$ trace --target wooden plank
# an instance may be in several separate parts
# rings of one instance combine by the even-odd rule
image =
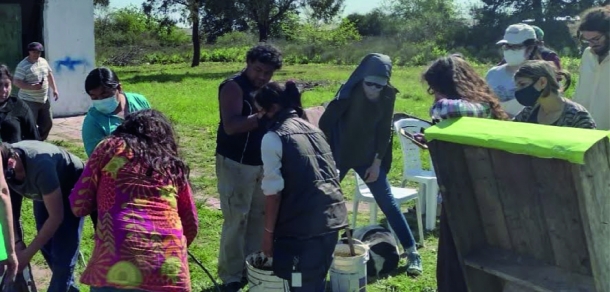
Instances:
[[[548,264],[553,264],[555,260],[547,230],[546,222],[542,210],[542,201],[540,200],[538,188],[531,162],[532,157],[524,155],[519,155],[497,150],[490,150],[494,172],[496,175],[499,193],[503,204],[506,225],[511,239],[512,249],[518,253],[531,256],[541,260]],[[542,169],[536,166],[536,171],[554,172],[552,169]],[[558,180],[556,184],[563,185]]]
[[[443,207],[447,215],[457,251],[458,256],[469,291],[478,292],[500,291],[502,287],[501,280],[491,275],[464,266],[463,256],[473,251],[487,246],[487,241],[484,233],[478,206],[474,195],[474,191],[470,180],[464,179],[470,175],[466,162],[463,146],[456,144],[435,140],[428,143],[443,200]]]
[[[591,276],[591,270],[589,254],[586,248],[586,241],[580,213],[578,198],[579,195],[575,188],[572,173],[572,164],[566,161],[555,159],[547,159],[533,158],[532,163],[540,170],[533,173],[539,184],[539,190],[542,201],[542,207],[549,237],[555,257],[555,265],[571,272],[575,272]]]
[[[592,277],[566,271],[553,265],[549,265],[528,256],[522,256],[509,251],[493,248],[478,250],[464,259],[466,265],[486,272],[497,276],[508,281],[539,292],[557,292],[561,291],[580,292],[595,292],[594,281]]]
[[[506,225],[503,208],[490,157],[490,153],[488,149],[477,147],[465,147],[464,150],[466,161],[472,182],[477,203],[481,215],[483,228],[488,242],[491,246],[498,247],[511,250],[512,246]]]
[[[610,158],[609,156],[610,146],[607,138],[596,144],[585,153],[585,165],[574,165],[573,170],[573,174],[578,194],[580,212],[583,223],[586,240],[586,247],[590,255],[592,272],[598,292],[610,292],[610,249],[608,243],[610,236],[610,179]]]

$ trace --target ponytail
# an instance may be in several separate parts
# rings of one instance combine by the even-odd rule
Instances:
[[[272,82],[264,86],[255,97],[255,101],[265,110],[269,110],[274,104],[278,104],[283,108],[291,108],[295,110],[300,117],[302,117],[304,112],[302,106],[301,97],[301,93],[294,81],[287,81],[284,86],[282,86],[276,82]]]
[[[301,98],[301,93],[296,84],[292,79],[286,82],[282,100],[283,102],[282,106],[286,108],[291,108],[295,110],[300,117],[302,117],[304,112],[303,110]]]

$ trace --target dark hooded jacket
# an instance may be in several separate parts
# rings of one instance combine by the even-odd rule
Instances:
[[[350,126],[346,119],[347,114],[352,106],[356,101],[359,94],[363,94],[361,85],[365,77],[372,75],[385,77],[389,80],[391,76],[392,64],[389,56],[381,54],[374,53],[365,56],[359,65],[338,91],[335,97],[328,105],[320,119],[319,124],[320,129],[324,132],[330,145],[337,165],[340,169],[356,167],[364,165],[357,165],[352,161],[342,161],[342,151],[346,151],[346,149],[341,149],[342,140],[347,138],[341,134],[346,132],[345,129]],[[376,148],[374,149],[362,149],[366,156],[364,160],[369,161],[366,163],[372,163],[374,157],[367,157],[371,154],[378,153],[382,161],[381,166],[386,172],[390,169],[392,157],[392,118],[395,99],[398,92],[389,82],[382,92],[380,97],[379,104],[381,111],[380,116],[376,122],[377,131],[370,137],[363,137],[363,139],[373,139],[373,143],[365,143],[367,148]],[[362,160],[362,158],[358,157],[354,159]],[[363,119],[367,118],[364,114]],[[354,145],[356,148],[360,145]]]

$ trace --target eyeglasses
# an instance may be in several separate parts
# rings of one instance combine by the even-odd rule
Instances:
[[[365,85],[369,87],[374,87],[378,89],[385,87],[383,86],[385,85],[376,84],[378,83],[368,82],[364,82]]]
[[[520,44],[504,44],[502,47],[503,50],[518,50],[523,49],[527,46]]]
[[[588,39],[585,38],[581,36],[581,40],[583,43],[590,44],[597,44],[601,43],[602,38],[603,40],[604,35],[598,35],[598,36]]]

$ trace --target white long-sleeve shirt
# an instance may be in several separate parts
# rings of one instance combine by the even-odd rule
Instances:
[[[574,95],[573,100],[586,108],[594,119],[598,129],[603,130],[610,130],[610,56],[606,56],[604,60],[600,63],[597,55],[593,53],[590,47],[584,51],[582,56],[579,73],[579,78],[576,90]]]
[[[281,162],[283,153],[282,148],[282,143],[279,136],[275,132],[269,131],[263,137],[261,145],[261,151],[264,174],[262,181],[262,189],[265,196],[279,194],[284,188],[284,180],[281,173],[282,162]]]

